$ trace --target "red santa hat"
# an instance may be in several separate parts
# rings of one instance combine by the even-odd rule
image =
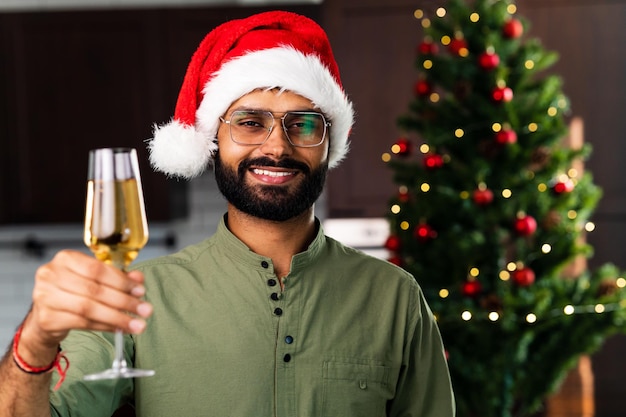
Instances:
[[[259,14],[243,19],[229,21],[217,27],[206,36],[194,54],[188,67],[178,98],[173,119],[165,125],[155,126],[153,138],[149,142],[150,160],[153,167],[169,176],[192,178],[201,174],[212,159],[217,147],[215,140],[221,117],[233,102],[253,90],[260,88],[288,90],[311,100],[331,122],[330,133],[329,167],[336,167],[347,153],[349,146],[348,138],[354,118],[353,107],[342,87],[338,69],[326,34],[320,26],[309,18],[289,12],[273,11]]]

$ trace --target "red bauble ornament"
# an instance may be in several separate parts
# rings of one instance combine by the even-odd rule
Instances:
[[[428,96],[432,93],[433,89],[432,84],[425,80],[419,80],[415,83],[414,87],[414,91],[415,95],[425,97],[423,96]]]
[[[419,242],[425,243],[437,237],[437,233],[430,225],[426,224],[419,224],[414,230],[414,236]]]
[[[496,133],[495,137],[495,141],[499,144],[503,145],[516,143],[517,139],[517,135],[515,131],[510,129],[502,129]]]
[[[402,258],[398,256],[392,256],[388,258],[387,261],[398,266],[402,266]]]
[[[515,231],[522,236],[528,236],[534,234],[537,228],[537,223],[534,217],[527,215],[525,215],[517,218],[514,224]]]
[[[518,286],[525,287],[529,286],[533,284],[535,280],[535,274],[533,270],[524,266],[523,268],[515,270],[512,275],[514,281]]]
[[[492,97],[494,101],[499,103],[504,102],[508,102],[512,100],[513,98],[513,90],[508,87],[496,87],[492,92]]]
[[[574,188],[574,183],[570,180],[572,179],[568,179],[564,181],[560,181],[554,184],[553,189],[553,191],[557,194],[563,194],[571,192]]]
[[[438,169],[442,167],[444,163],[443,158],[441,155],[432,153],[425,155],[425,156],[423,160],[423,164],[425,168],[429,170],[433,170]]]
[[[522,23],[518,19],[511,18],[505,22],[502,28],[502,32],[505,37],[510,39],[519,38],[523,33],[524,29]]]
[[[399,138],[396,142],[394,146],[394,147],[398,147],[393,150],[394,153],[402,156],[406,156],[410,154],[411,152],[411,143],[408,139],[404,138]]]
[[[461,290],[463,295],[469,297],[475,297],[479,295],[482,290],[482,286],[481,286],[480,282],[474,279],[475,280],[469,280],[463,283]]]
[[[410,194],[406,191],[400,191],[398,194],[398,200],[401,202],[405,202],[409,201],[410,197]]]
[[[479,64],[482,69],[489,71],[494,69],[498,66],[500,62],[500,58],[496,53],[492,52],[483,52],[479,57]]]
[[[456,38],[451,40],[448,46],[449,51],[453,54],[458,56],[462,55],[462,50],[467,50],[467,42],[462,38]]]
[[[493,202],[494,195],[492,191],[486,188],[479,188],[474,190],[472,198],[477,205],[484,206],[488,205]]]
[[[438,45],[430,41],[423,41],[418,47],[418,53],[422,54],[423,55],[433,55],[437,53],[438,51]]]
[[[384,244],[385,248],[391,251],[396,252],[400,249],[401,245],[401,242],[399,237],[395,235],[389,235]]]

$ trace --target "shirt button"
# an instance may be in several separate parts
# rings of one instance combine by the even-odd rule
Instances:
[[[293,343],[293,339],[294,340],[292,336],[289,335],[285,337],[285,343],[289,344]]]
[[[262,261],[261,264],[262,267],[266,269],[269,267],[269,263],[266,261]]]
[[[274,301],[278,301],[280,299],[280,295],[277,293],[275,292],[271,294],[270,298]]]
[[[278,316],[281,316],[283,312],[284,311],[280,308],[276,308],[274,311],[274,314]]]
[[[285,354],[283,358],[284,362],[290,362],[291,358],[291,355],[289,354]]]
[[[267,284],[269,285],[267,286],[272,286],[272,287],[277,285],[277,281],[274,279],[268,279]]]

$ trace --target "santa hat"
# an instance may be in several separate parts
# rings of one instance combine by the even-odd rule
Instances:
[[[331,121],[330,134],[329,168],[337,166],[347,153],[349,146],[348,138],[354,115],[353,108],[342,87],[337,66],[327,37],[323,29],[309,18],[289,12],[275,11],[258,14],[244,19],[230,21],[217,27],[206,36],[194,54],[188,67],[178,98],[173,119],[165,125],[155,126],[153,138],[149,142],[150,160],[153,167],[169,176],[191,178],[201,174],[212,159],[217,147],[215,140],[221,117],[232,103],[244,95],[258,88],[288,90],[309,99]]]

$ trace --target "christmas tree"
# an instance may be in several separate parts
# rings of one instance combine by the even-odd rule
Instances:
[[[397,192],[391,199],[389,219],[391,232],[385,246],[392,254],[390,260],[412,273],[420,283],[438,321],[447,351],[459,417],[520,417],[534,414],[581,356],[597,350],[609,335],[626,331],[626,279],[615,265],[605,265],[594,270],[569,268],[573,261],[591,257],[592,251],[584,236],[595,228],[590,219],[602,193],[589,172],[581,170],[581,162],[591,153],[589,144],[576,149],[562,145],[568,131],[569,103],[562,90],[561,78],[546,71],[557,59],[556,53],[544,50],[539,40],[528,37],[529,22],[517,14],[515,4],[509,0],[452,0],[429,14],[417,9],[415,16],[424,28],[424,39],[418,42],[416,57],[417,76],[409,111],[398,122],[403,134],[383,157],[393,171]]]

